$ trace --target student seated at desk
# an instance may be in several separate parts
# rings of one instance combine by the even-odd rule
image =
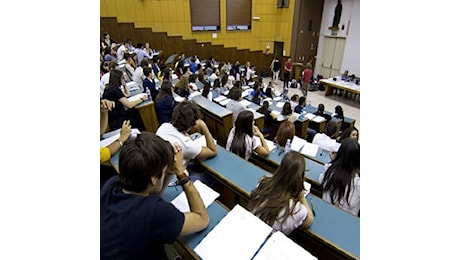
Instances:
[[[295,124],[289,121],[285,121],[280,124],[277,133],[274,139],[274,142],[278,145],[282,147],[286,145],[288,139],[293,140],[295,133]]]
[[[326,171],[319,176],[319,180],[323,189],[322,199],[335,205],[351,214],[358,216],[360,209],[360,145],[354,138],[346,138],[342,143],[336,155],[332,157],[331,163],[325,165]]]
[[[269,128],[271,117],[272,119],[271,112],[272,112],[269,108],[269,102],[264,100],[262,106],[257,109],[257,112],[264,114],[264,123],[263,134],[270,134],[271,132],[270,126]]]
[[[188,80],[191,73],[187,72],[185,74],[181,76],[179,80],[174,87],[174,92],[180,96],[186,98],[188,98],[190,94],[190,91],[188,86],[189,82]]]
[[[337,131],[337,124],[333,121],[329,121],[326,125],[324,133],[316,133],[314,137],[312,142],[313,144],[317,144],[320,148],[328,151],[337,152],[340,146],[340,142],[339,144],[334,138]]]
[[[268,157],[269,153],[269,149],[264,137],[263,133],[261,133],[258,127],[254,123],[254,113],[248,110],[240,112],[233,128],[231,129],[227,140],[226,149],[230,151],[247,160],[251,157],[252,152],[257,152],[258,155],[262,157]],[[260,140],[254,137],[254,135],[258,136]]]
[[[331,116],[325,113],[325,108],[324,104],[320,103],[318,106],[317,111],[312,114],[314,114],[318,116],[320,116],[324,118],[328,121],[332,120],[331,119]]]
[[[157,135],[171,143],[177,143],[180,145],[183,152],[184,166],[192,159],[204,159],[212,157],[217,154],[217,148],[213,138],[205,122],[199,117],[199,109],[196,104],[186,100],[184,100],[177,105],[173,110],[172,119],[172,123],[165,123],[161,124],[156,133]],[[206,146],[202,146],[198,142],[194,142],[190,137],[189,132],[192,128],[196,128],[199,132],[205,136],[206,142]]]
[[[356,127],[352,126],[350,126],[350,127],[344,130],[337,139],[337,141],[341,143],[345,138],[352,138],[358,141],[359,143],[359,131]]]
[[[294,114],[293,113],[292,109],[291,104],[290,102],[285,102],[283,106],[282,110],[280,114],[286,116],[288,121],[293,122],[295,122],[298,118],[298,116]]]
[[[241,103],[238,102],[241,100],[242,96],[242,90],[239,86],[234,86],[229,92],[228,96],[227,96],[230,100],[226,105],[227,109],[233,112],[233,122],[235,122],[240,112],[246,110],[246,106],[245,108]]]
[[[304,96],[300,97],[299,100],[298,105],[294,108],[294,112],[301,114],[303,109],[306,105],[306,97]]]
[[[248,210],[275,229],[288,235],[295,229],[299,227],[307,228],[314,222],[314,217],[311,209],[306,200],[304,186],[305,170],[306,166],[305,159],[301,154],[295,151],[291,151],[284,156],[278,168],[273,175],[269,177],[265,176],[259,182],[258,186],[251,192]]]
[[[154,74],[152,68],[148,67],[147,67],[143,69],[143,73],[145,77],[142,83],[143,87],[143,92],[146,93],[148,88],[149,92],[150,91],[152,101],[153,100],[155,100],[159,92],[159,91],[156,86],[156,84],[154,80]]]
[[[101,188],[106,181],[111,177],[118,174],[117,173],[112,166],[103,165],[110,159],[112,155],[119,151],[125,142],[129,139],[131,132],[131,126],[129,120],[123,122],[122,128],[120,130],[120,137],[116,140],[110,144],[105,147],[100,147],[100,183]],[[100,133],[101,137],[106,131],[108,126],[108,112],[112,110],[115,105],[115,102],[104,99],[101,100],[100,117]]]
[[[110,77],[108,86],[103,95],[103,98],[115,102],[115,106],[109,113],[109,127],[112,129],[117,129],[121,128],[125,120],[130,120],[132,127],[137,128],[141,131],[145,130],[145,127],[141,118],[138,110],[134,108],[136,106],[140,104],[144,101],[148,99],[147,95],[145,93],[140,99],[133,101],[129,101],[121,89],[124,89],[125,84],[122,73],[119,69],[115,69],[110,72]]]
[[[155,109],[157,116],[159,124],[160,125],[164,123],[170,123],[172,120],[172,114],[175,107],[177,106],[178,102],[174,100],[173,95],[173,87],[171,82],[167,81],[162,83],[159,94],[158,95],[155,100]]]
[[[152,133],[144,132],[134,139],[127,142],[120,152],[119,162],[120,170],[120,176],[115,176],[108,180],[101,190],[100,203],[100,259],[167,259],[164,245],[173,243],[177,238],[203,230],[209,225],[209,215],[201,198],[182,163],[182,152],[179,146],[171,144]],[[175,175],[186,195],[191,211],[183,214],[172,204],[163,200],[160,195],[171,181]]]

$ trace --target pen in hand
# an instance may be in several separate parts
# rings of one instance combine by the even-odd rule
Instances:
[[[313,215],[314,217],[316,215],[314,206],[312,198],[310,198],[311,208]]]

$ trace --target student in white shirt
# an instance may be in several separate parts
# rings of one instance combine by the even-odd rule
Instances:
[[[178,143],[181,147],[183,152],[184,164],[185,165],[192,159],[204,159],[212,157],[217,154],[217,148],[213,138],[206,124],[199,116],[199,108],[193,103],[187,100],[181,102],[174,108],[172,116],[172,123],[165,123],[161,124],[156,133],[157,135],[171,143]],[[197,142],[193,141],[188,133],[193,127],[194,127],[205,136],[206,142],[206,146],[202,146]]]
[[[251,193],[248,208],[251,212],[276,230],[283,232],[285,235],[289,235],[293,230],[299,227],[306,229],[313,223],[314,219],[313,213],[305,198],[304,182],[306,165],[304,157],[299,153],[295,151],[289,151],[283,158],[278,168],[272,176],[262,178],[257,186]]]
[[[342,209],[354,215],[359,216],[360,208],[360,146],[356,139],[352,138],[346,138],[343,141],[336,155],[332,157],[331,163],[325,166],[326,170],[320,174],[319,180],[323,189],[322,199],[333,204]]]
[[[334,139],[337,132],[337,124],[333,121],[329,121],[326,125],[325,132],[323,133],[316,133],[314,137],[312,142],[313,144],[317,144],[321,149],[332,152],[337,152],[340,146],[340,143],[339,143]]]
[[[269,153],[269,149],[263,134],[258,127],[254,125],[254,113],[248,110],[240,112],[234,126],[231,130],[228,137],[226,145],[226,149],[230,151],[247,160],[250,158],[252,153],[255,152],[262,157],[268,157]]]

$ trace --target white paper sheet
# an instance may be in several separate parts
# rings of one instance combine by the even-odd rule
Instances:
[[[278,102],[276,105],[276,107],[281,108],[284,106],[285,102]]]
[[[291,149],[297,151],[298,153],[307,142],[305,139],[302,139],[296,136],[294,136],[292,141],[291,144]]]
[[[253,259],[256,260],[292,260],[301,259],[303,260],[318,259],[294,242],[280,231],[277,231],[269,238],[262,248]]]
[[[104,139],[100,141],[100,148],[105,147],[109,145],[115,141],[115,140],[119,139],[120,135],[120,130],[122,129],[118,129],[116,130],[115,130],[105,134],[102,136]],[[135,137],[138,134],[140,134],[140,132],[137,128],[133,128],[132,130],[131,128],[131,137]]]
[[[206,208],[220,196],[220,194],[215,191],[205,184],[200,181],[200,180],[193,181],[196,188],[201,197]],[[176,198],[171,201],[172,204],[178,209],[182,212],[190,212],[190,208],[186,197],[185,192],[181,192]]]
[[[276,148],[276,146],[273,141],[265,139],[266,142],[269,149],[269,151],[271,151]],[[254,137],[260,140],[261,139],[257,136]]]
[[[185,98],[178,95],[177,94],[174,98],[175,101],[177,102],[181,102],[185,100]]]
[[[326,121],[326,119],[325,118],[320,116],[317,116],[312,119],[314,122],[320,123]]]
[[[305,116],[305,118],[308,118],[306,119],[311,120],[316,117],[316,115],[311,113],[307,113]]]
[[[313,157],[315,157],[318,151],[319,146],[317,144],[313,144],[308,142],[306,142],[304,146],[300,152],[305,155]]]
[[[196,96],[202,95],[201,94],[201,92],[197,91],[193,91],[192,94],[191,92],[189,97],[192,98]]]
[[[226,106],[226,104],[232,99],[228,99],[228,98],[218,103],[221,104],[219,105]]]
[[[249,107],[247,106],[251,105],[251,102],[245,99],[243,99],[240,101],[238,102],[245,107]]]
[[[194,251],[204,260],[212,260],[217,259],[221,260],[226,259],[232,260],[237,259],[249,259],[253,256],[265,239],[270,233],[272,228],[244,208],[237,204],[203,240],[195,247]]]
[[[219,102],[224,100],[227,99],[224,95],[221,95],[213,99],[215,102]]]

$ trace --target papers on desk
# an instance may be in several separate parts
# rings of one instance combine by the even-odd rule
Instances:
[[[272,228],[261,220],[245,209],[237,204],[214,228],[195,248],[194,250],[203,260],[214,259],[251,259],[265,240],[272,230]]]
[[[307,142],[306,142],[303,147],[301,151],[300,152],[305,155],[312,157],[315,157],[319,148],[320,147],[316,144],[314,144]]]
[[[247,89],[243,91],[242,94],[242,98],[246,97],[247,96],[252,92],[250,91],[254,91],[251,89]]]
[[[271,113],[272,114],[276,117],[280,115],[281,112],[280,111],[272,110]]]
[[[185,98],[181,96],[177,95],[174,97],[174,99],[175,101],[180,103],[181,102],[185,100]]]
[[[280,101],[281,99],[281,97],[279,96],[272,99],[275,101]],[[275,93],[276,95],[276,92]]]
[[[275,259],[279,260],[290,259],[301,259],[305,260],[314,259],[318,259],[294,242],[280,231],[274,233],[266,242],[265,244],[253,259],[256,260],[260,260]]]
[[[224,100],[219,102],[220,105],[225,106],[226,106],[227,103],[230,102],[231,99],[228,99],[228,98]]]
[[[285,102],[278,102],[276,105],[276,107],[281,108],[284,106]],[[276,99],[275,97],[274,101]]]
[[[298,137],[294,135],[293,139],[291,143],[291,149],[297,151],[298,153],[307,142],[306,140]]]
[[[245,99],[243,99],[240,101],[238,102],[245,107],[249,107],[247,106],[251,105],[251,102]]]
[[[221,95],[213,99],[215,102],[219,102],[224,100],[227,99],[224,95]]]
[[[196,96],[198,96],[202,94],[202,93],[198,91],[194,91],[192,92],[191,92],[189,97],[192,98]]]
[[[100,148],[105,147],[109,145],[119,138],[121,129],[118,129],[107,133],[102,136],[103,140],[100,141]],[[131,137],[136,137],[140,132],[137,128],[133,128],[132,130],[131,128]]]
[[[144,93],[139,93],[139,94],[132,96],[128,97],[127,99],[131,102],[138,101],[136,100],[142,99],[140,98],[147,95]]]
[[[326,121],[326,119],[325,118],[320,116],[317,116],[313,118],[312,121],[319,123]]]
[[[195,180],[197,181],[194,181],[194,185],[196,188],[201,197],[206,208],[216,200],[220,195],[220,194],[215,191],[208,186],[203,183],[199,180]],[[190,212],[190,209],[188,201],[184,191],[183,191],[174,199],[171,202],[178,210],[184,213],[186,212]]]
[[[311,113],[307,113],[305,116],[305,118],[308,118],[306,119],[311,120],[315,117],[316,117],[316,115]]]

